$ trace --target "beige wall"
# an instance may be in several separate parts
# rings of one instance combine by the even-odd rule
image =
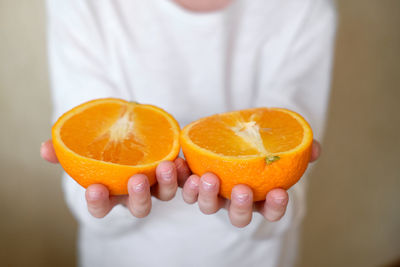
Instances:
[[[400,158],[399,154],[400,146],[400,20],[400,0],[341,0],[338,6],[341,19],[337,42],[336,64],[334,71],[333,88],[323,156],[312,178],[309,194],[309,212],[305,224],[303,236],[303,266],[377,266],[400,257]]]
[[[400,0],[339,0],[339,8],[341,19],[328,127],[322,157],[312,176],[309,194],[309,212],[305,222],[302,245],[301,266],[378,266],[400,257],[400,164],[398,152],[400,148],[400,114],[398,110],[400,97]],[[40,159],[38,151],[41,142],[50,136],[50,106],[45,49],[45,19],[44,2],[40,0],[0,0],[0,167],[2,171],[0,182],[0,259],[3,266],[73,266],[75,259],[75,239],[76,224],[63,202],[59,176],[61,167],[47,164]]]
[[[45,49],[45,19],[44,0],[0,0],[0,120],[1,124],[0,139],[0,167],[1,171],[0,188],[0,266],[74,266],[75,260],[75,235],[76,225],[63,201],[59,177],[61,172],[60,167],[47,164],[41,159],[38,152],[41,142],[49,138],[51,126],[50,121],[51,106],[49,93]]]

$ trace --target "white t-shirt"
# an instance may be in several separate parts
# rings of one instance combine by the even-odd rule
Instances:
[[[172,114],[183,126],[194,120],[214,113],[260,106],[274,106],[290,108],[302,114],[310,123],[317,139],[321,137],[327,108],[335,28],[335,9],[331,0],[236,0],[226,9],[209,13],[191,13],[169,0],[48,0],[49,58],[54,107],[54,120],[67,110],[87,100],[104,97],[117,97],[160,106]],[[143,219],[134,218],[124,206],[117,206],[103,219],[95,219],[88,213],[84,196],[84,189],[64,174],[63,183],[67,203],[80,223],[79,238],[79,261],[82,266],[283,266],[292,266],[296,248],[298,226],[304,213],[305,178],[289,190],[290,199],[287,213],[279,222],[269,223],[258,214],[254,214],[251,224],[242,229],[231,226],[225,209],[213,215],[203,215],[196,205],[184,204],[179,191],[173,201],[163,202],[153,199],[153,207],[149,216]]]

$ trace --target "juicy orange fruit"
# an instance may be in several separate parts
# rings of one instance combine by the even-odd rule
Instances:
[[[285,109],[275,108],[256,108],[245,110],[213,115],[191,123],[182,130],[180,137],[180,141],[185,157],[192,172],[201,175],[208,171],[217,175],[221,180],[220,193],[223,197],[230,199],[232,188],[238,184],[245,184],[252,188],[254,201],[265,200],[266,195],[272,188],[279,188],[288,189],[300,179],[307,167],[311,154],[313,136],[310,126],[299,114]]]
[[[52,129],[53,143],[57,157],[65,171],[80,184],[85,188],[92,184],[100,183],[108,187],[112,195],[127,194],[127,181],[133,174],[142,173],[147,175],[151,185],[155,183],[155,168],[162,160],[174,160],[179,152],[179,137],[180,129],[178,123],[170,114],[155,106],[129,102],[119,99],[108,98],[94,100],[80,105],[62,115],[54,125]]]

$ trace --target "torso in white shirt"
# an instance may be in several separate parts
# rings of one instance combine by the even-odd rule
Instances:
[[[214,113],[257,106],[281,106],[296,110],[309,120],[318,138],[321,134],[329,89],[330,70],[335,20],[334,9],[329,0],[270,0],[234,1],[228,8],[210,13],[190,13],[169,0],[95,1],[70,0],[66,1],[49,1],[50,26],[49,31],[50,63],[56,117],[69,108],[89,99],[112,96],[160,106],[172,114],[183,126],[191,121]],[[225,209],[212,216],[203,215],[196,206],[183,203],[179,190],[176,198],[168,203],[154,200],[151,214],[146,219],[135,219],[123,206],[118,206],[103,220],[92,218],[85,209],[84,190],[69,177],[64,177],[64,187],[68,204],[81,223],[80,238],[80,261],[83,266],[277,266],[284,257],[293,259],[292,255],[284,255],[282,248],[296,242],[296,233],[289,235],[301,219],[304,211],[304,187],[299,183],[289,190],[290,198],[287,214],[278,223],[268,223],[258,214],[254,214],[252,223],[242,230],[231,226]],[[290,235],[294,241],[285,240]]]

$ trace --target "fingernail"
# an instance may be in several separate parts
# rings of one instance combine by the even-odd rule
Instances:
[[[210,191],[214,189],[216,185],[215,183],[212,183],[203,179],[202,184],[203,188],[208,191]]]
[[[249,194],[243,193],[245,194],[238,194],[234,195],[235,198],[238,202],[243,203],[247,202],[249,199]]]
[[[274,203],[281,205],[285,203],[286,199],[287,198],[275,198],[274,201]]]
[[[97,200],[101,199],[102,193],[97,191],[89,191],[88,194],[89,194],[89,198],[92,200]]]
[[[195,182],[195,181],[191,179],[189,182],[189,187],[192,189],[197,189],[198,187],[198,183]]]
[[[171,181],[173,176],[173,171],[175,171],[171,168],[168,169],[162,172],[162,176],[165,181]]]
[[[140,192],[144,191],[145,187],[145,182],[141,182],[141,183],[135,185],[134,188],[133,188],[135,192]]]

